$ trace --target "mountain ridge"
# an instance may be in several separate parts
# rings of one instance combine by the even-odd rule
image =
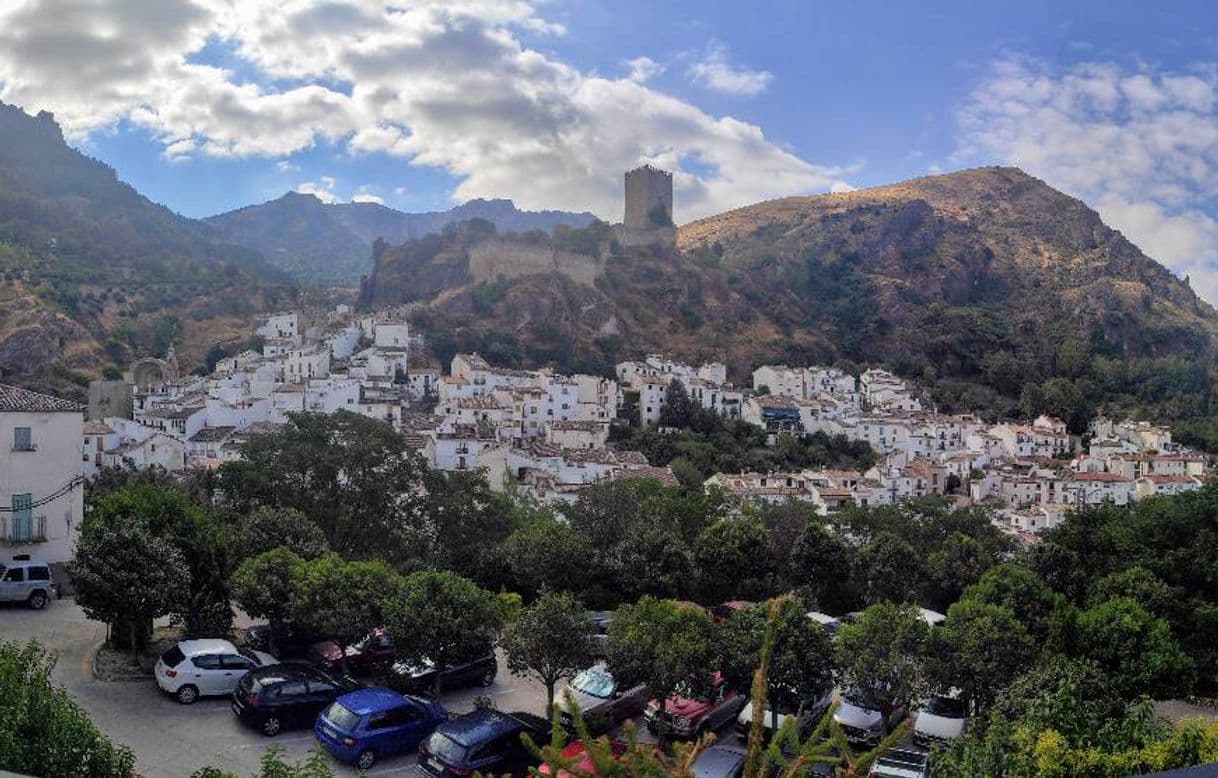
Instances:
[[[88,380],[108,368],[120,369],[139,356],[161,356],[172,341],[186,364],[199,362],[217,342],[236,342],[253,312],[292,298],[296,293],[288,279],[254,251],[224,242],[211,227],[180,215],[143,197],[110,167],[69,147],[51,113],[30,116],[16,107],[0,104],[0,345],[0,379],[34,388],[79,396]]]
[[[534,211],[518,210],[510,199],[474,199],[444,211],[408,213],[374,202],[325,203],[314,195],[291,191],[278,198],[209,217],[204,220],[228,240],[256,250],[300,281],[352,282],[372,271],[372,248],[378,239],[391,243],[400,243],[442,231],[447,225],[472,219],[483,219],[508,232],[552,231],[556,226],[583,227],[595,220],[595,215],[552,210]]]

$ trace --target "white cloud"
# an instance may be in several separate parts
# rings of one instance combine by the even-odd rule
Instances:
[[[665,68],[663,65],[646,56],[640,56],[632,59],[626,60],[622,63],[628,70],[626,78],[637,83],[644,83],[663,72]]]
[[[1093,205],[1108,224],[1121,231],[1144,251],[1190,281],[1196,292],[1212,303],[1218,302],[1218,221],[1208,211],[1218,193],[1218,112],[1214,111],[1218,85],[1213,67],[1199,67],[1187,74],[1146,69],[1130,70],[1111,63],[1090,63],[1062,70],[1029,59],[1008,59],[997,63],[959,112],[962,134],[953,162],[1014,164]]]
[[[299,172],[300,168],[299,166],[287,160],[279,160],[276,164],[276,170],[280,173],[290,173]]]
[[[357,192],[352,197],[350,201],[360,203],[373,203],[381,205],[385,205],[385,200],[380,196],[371,191],[367,186],[361,186]]]
[[[300,193],[313,195],[324,203],[329,204],[341,202],[342,199],[335,190],[337,182],[335,178],[330,176],[321,176],[317,182],[309,181],[298,184],[294,190]]]
[[[696,82],[712,90],[732,95],[751,96],[758,94],[766,89],[773,77],[772,73],[762,70],[752,70],[736,66],[731,63],[726,45],[718,41],[712,41],[708,46],[705,57],[692,65],[689,70],[690,77]]]
[[[686,220],[777,195],[824,190],[841,176],[841,169],[809,163],[768,140],[758,126],[727,116],[717,117],[628,77],[609,78],[587,73],[521,42],[520,35],[562,35],[563,28],[541,16],[546,4],[529,0],[422,0],[405,5],[345,0],[135,0],[28,0],[19,4],[0,2],[0,99],[34,110],[49,109],[77,139],[125,118],[153,132],[171,154],[189,148],[192,155],[284,157],[325,140],[352,154],[380,152],[402,157],[408,164],[440,168],[456,178],[455,199],[507,196],[526,208],[589,209],[608,219],[620,218],[621,172],[647,159],[669,166],[677,175],[677,218]],[[712,48],[699,76],[708,86],[741,94],[757,93],[771,80],[768,73],[733,69],[721,48]],[[198,61],[204,46],[226,48],[242,66],[242,76]]]

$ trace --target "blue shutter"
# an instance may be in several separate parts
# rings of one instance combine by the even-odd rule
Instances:
[[[33,449],[32,443],[31,428],[27,427],[14,427],[14,440],[13,449],[20,451],[28,451]]]
[[[32,531],[32,495],[28,493],[16,494],[12,495],[13,535],[13,541],[26,542],[31,541]]]

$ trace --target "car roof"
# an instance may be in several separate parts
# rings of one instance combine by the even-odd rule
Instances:
[[[337,701],[344,707],[356,714],[361,715],[388,710],[398,707],[405,703],[406,699],[402,694],[383,687],[373,687],[365,689],[360,689],[341,696]]]
[[[746,758],[747,752],[742,748],[724,745],[714,745],[702,753],[695,761],[693,767],[695,776],[716,776],[727,775],[733,772],[735,767]]]
[[[177,646],[185,655],[190,656],[225,652],[236,653],[236,648],[230,641],[221,639],[194,639],[180,641]]]
[[[443,734],[459,744],[468,747],[526,728],[526,724],[536,724],[528,714],[510,713],[487,709],[478,709],[442,724],[439,729]]]
[[[49,567],[49,565],[41,560],[33,559],[23,560],[0,560],[0,566],[3,566],[7,568],[26,567],[36,566]]]
[[[258,667],[250,671],[250,677],[256,679],[263,683],[274,683],[281,680],[312,679],[323,677],[322,673],[317,668],[301,663],[288,662]]]

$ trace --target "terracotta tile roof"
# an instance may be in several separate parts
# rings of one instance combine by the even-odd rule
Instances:
[[[232,426],[217,426],[211,427],[205,426],[189,439],[192,442],[204,443],[205,442],[216,442],[224,440],[232,434],[235,428]]]
[[[82,405],[57,397],[32,391],[7,384],[0,384],[0,412],[70,412],[81,413],[84,409]]]

